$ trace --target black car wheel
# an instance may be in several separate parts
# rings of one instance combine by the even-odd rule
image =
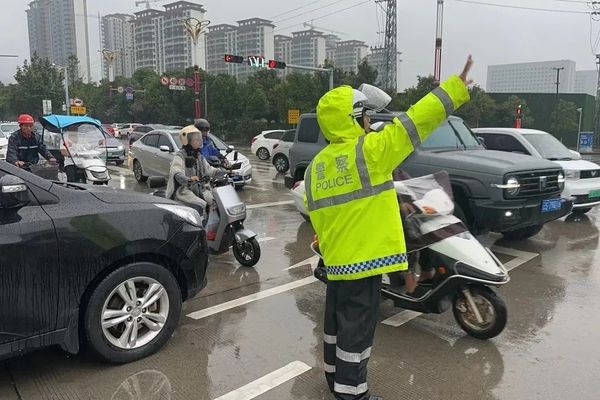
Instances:
[[[270,156],[269,152],[266,148],[262,147],[258,149],[256,153],[257,157],[261,160],[268,160]]]
[[[282,154],[279,154],[274,157],[273,161],[273,165],[274,165],[276,170],[280,173],[284,173],[288,171],[289,167],[289,162],[286,156]]]
[[[574,208],[572,211],[573,214],[585,214],[592,210],[591,206],[590,208]]]
[[[84,326],[86,337],[91,348],[99,357],[109,362],[122,363],[134,361],[148,356],[159,350],[171,336],[179,321],[182,304],[181,291],[176,279],[170,271],[158,264],[141,262],[124,266],[111,273],[99,283],[92,293],[86,309]]]
[[[134,176],[137,181],[141,183],[143,183],[147,181],[148,177],[143,175],[143,170],[141,164],[138,160],[134,160],[133,164],[133,168]]]

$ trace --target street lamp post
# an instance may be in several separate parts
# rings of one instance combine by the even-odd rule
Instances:
[[[120,51],[116,50],[114,50],[102,49],[101,52],[104,59],[107,63],[108,65],[108,79],[111,83],[114,79],[114,63],[116,59],[121,53]]]
[[[55,67],[60,69],[64,71],[65,87],[65,104],[66,114],[70,116],[70,109],[69,92],[68,69],[65,65],[65,67],[55,64],[51,64]]]
[[[200,76],[199,67],[197,61],[197,46],[200,35],[211,22],[209,20],[201,21],[192,17],[182,20],[185,32],[189,35],[193,43],[193,49],[192,54],[194,70],[194,118],[197,119],[202,117],[199,95],[200,93]]]
[[[582,113],[583,109],[582,108],[578,108],[577,110],[579,113],[579,120],[578,129],[577,146],[577,150],[579,153],[580,147],[580,143],[581,129]]]

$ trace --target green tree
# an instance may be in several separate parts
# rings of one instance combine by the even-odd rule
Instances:
[[[557,107],[552,114],[553,128],[553,135],[559,138],[564,139],[571,137],[578,132],[579,122],[579,114],[577,110],[577,106],[575,103],[566,101],[561,99],[559,102]]]
[[[76,55],[70,55],[67,59],[66,63],[67,73],[69,85],[75,85],[82,82],[82,78],[79,74],[79,65],[80,63]]]
[[[496,108],[496,103],[485,91],[478,86],[469,87],[470,101],[464,105],[455,112],[456,115],[464,119],[469,126],[474,128],[480,126],[482,120],[490,119]]]
[[[399,94],[393,98],[388,108],[397,111],[405,111],[431,91],[437,87],[433,75],[427,76],[417,76],[417,85],[406,89],[403,93]]]
[[[29,63],[26,59],[23,66],[18,67],[14,77],[17,83],[15,90],[11,92],[10,100],[16,113],[27,113],[31,114],[35,117],[42,116],[42,100],[47,99],[51,100],[55,112],[59,110],[64,101],[64,90],[63,81],[64,77],[61,71],[52,65],[48,59],[41,59],[34,56]]]
[[[522,113],[521,126],[524,128],[529,128],[533,127],[535,121],[525,100],[520,98],[516,95],[512,95],[506,100],[497,106],[493,112],[486,116],[486,119],[482,119],[481,124],[484,126],[509,127],[514,127],[516,119],[516,111],[518,106],[521,105]]]

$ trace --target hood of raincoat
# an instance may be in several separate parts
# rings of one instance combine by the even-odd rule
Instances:
[[[317,106],[317,117],[318,123],[323,134],[328,141],[332,143],[341,142],[358,138],[360,136],[365,134],[364,130],[353,116],[353,91],[352,87],[344,85],[331,90],[321,97]]]

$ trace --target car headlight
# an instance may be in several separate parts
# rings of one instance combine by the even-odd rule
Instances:
[[[492,184],[491,186],[505,190],[505,193],[510,196],[515,196],[519,193],[521,185],[516,177],[508,177],[505,184]]]
[[[565,175],[562,177],[571,180],[576,180],[580,179],[580,171],[578,170],[565,170]],[[559,184],[561,175],[559,173]]]
[[[557,176],[557,178],[559,189],[564,189],[565,183],[566,180],[565,175],[563,172],[559,172]],[[577,171],[578,173],[579,176],[579,171]]]
[[[231,215],[238,215],[243,213],[246,211],[246,207],[245,204],[240,204],[227,208],[227,212]]]
[[[199,213],[195,209],[185,206],[176,205],[168,204],[154,204],[159,208],[170,212],[176,215],[187,222],[193,225],[201,227],[202,225],[202,219]]]
[[[120,145],[117,147],[118,152],[119,151],[123,151],[124,150],[124,146]]]

